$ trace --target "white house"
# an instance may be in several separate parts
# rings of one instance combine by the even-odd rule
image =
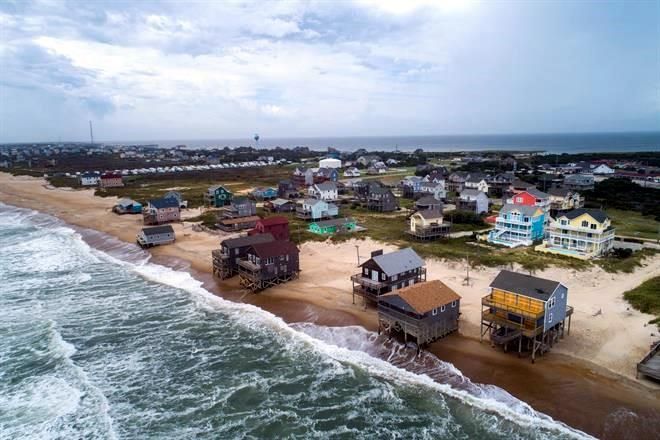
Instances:
[[[341,160],[333,158],[326,158],[319,161],[319,168],[341,168],[342,164]]]
[[[469,189],[475,189],[479,191],[488,194],[489,186],[487,182],[485,177],[480,175],[470,175],[470,177],[465,181],[464,188]]]
[[[337,186],[334,182],[326,181],[326,182],[315,184],[309,187],[308,192],[309,196],[320,200],[327,201],[334,201],[338,199],[338,191]]]
[[[343,174],[344,177],[360,177],[361,174],[359,169],[355,168],[356,167],[352,167],[347,169],[346,169]]]
[[[430,194],[438,200],[444,200],[446,197],[445,181],[441,181],[439,182],[421,182],[419,186],[419,192],[421,193]]]
[[[100,179],[100,175],[93,173],[85,173],[80,176],[80,182],[82,186],[94,186],[98,185]]]
[[[615,170],[609,167],[609,166],[605,164],[601,164],[591,170],[593,174],[601,174],[599,175],[608,174],[614,174]]]
[[[475,212],[476,214],[480,214],[488,212],[489,199],[485,193],[475,189],[464,189],[460,194],[457,203],[457,209],[462,210]]]

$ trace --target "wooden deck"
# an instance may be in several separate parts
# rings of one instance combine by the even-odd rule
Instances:
[[[637,365],[637,377],[640,373],[656,380],[660,380],[660,341],[657,341],[650,351]]]

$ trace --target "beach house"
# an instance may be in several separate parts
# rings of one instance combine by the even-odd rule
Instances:
[[[384,332],[389,335],[402,332],[406,343],[409,337],[415,341],[419,350],[422,346],[458,330],[460,311],[460,295],[439,280],[421,282],[380,296],[378,304],[378,333]]]
[[[550,201],[550,211],[553,215],[557,215],[557,213],[563,212],[574,209],[580,208],[584,206],[584,197],[577,191],[564,187],[554,187],[548,190],[548,193]]]
[[[236,238],[226,239],[220,242],[220,248],[212,251],[213,270],[213,274],[221,279],[229,278],[238,273],[238,265],[240,260],[245,258],[247,250],[251,245],[261,243],[270,242],[275,240],[273,236],[268,233],[263,233]]]
[[[306,220],[320,220],[337,216],[339,212],[338,207],[334,204],[322,200],[309,198],[298,202],[296,206],[296,216],[301,219]]]
[[[422,194],[431,195],[437,199],[442,200],[446,198],[445,182],[443,181],[438,182],[428,181],[422,181],[419,186],[419,190],[418,192]]]
[[[253,292],[259,291],[283,282],[289,281],[296,278],[300,270],[299,263],[299,250],[295,244],[287,240],[275,240],[275,241],[253,244],[247,249],[245,258],[239,260],[239,278],[241,286]]]
[[[175,240],[175,233],[171,225],[162,225],[158,226],[155,226],[143,228],[141,230],[137,235],[136,240],[139,245],[143,248],[147,248],[155,246],[173,243]]]
[[[411,248],[406,248],[386,254],[381,250],[372,252],[370,258],[360,265],[361,272],[351,276],[353,287],[353,302],[355,302],[355,295],[362,296],[365,300],[377,301],[381,295],[419,282],[426,281],[426,270],[424,260]]]
[[[207,206],[218,207],[223,207],[227,205],[231,202],[233,195],[225,186],[221,185],[212,185],[208,189],[204,194],[204,201]]]
[[[450,174],[447,179],[446,186],[447,191],[452,191],[458,193],[464,190],[465,183],[469,177],[470,173],[462,171],[458,171]]]
[[[563,255],[581,259],[589,259],[605,255],[613,248],[615,234],[615,229],[611,226],[611,222],[605,212],[595,209],[578,208],[558,215],[550,224],[547,230],[547,239],[534,249],[538,251]]]
[[[297,187],[291,179],[284,179],[278,182],[278,197],[284,199],[289,199],[298,198],[299,194]]]
[[[356,220],[352,218],[338,218],[336,219],[331,219],[311,223],[308,228],[309,232],[320,235],[332,235],[338,233],[350,233],[355,231],[357,226]]]
[[[257,187],[250,192],[250,196],[257,200],[270,200],[276,198],[278,195],[278,190],[274,188],[268,187]]]
[[[270,234],[277,240],[289,240],[289,222],[287,218],[282,216],[273,216],[258,220],[255,225],[254,229],[248,232],[250,235],[261,234]]]
[[[304,187],[308,187],[314,183],[314,173],[313,169],[309,168],[302,167],[298,167],[293,171],[291,180],[296,188]]]
[[[419,193],[422,182],[424,182],[423,178],[416,176],[406,176],[400,183],[401,190],[403,197],[412,198]]]
[[[325,181],[327,182],[319,183],[315,184],[309,187],[308,194],[310,197],[326,201],[336,201],[338,198],[338,189],[337,184],[331,181]]]
[[[351,167],[349,168],[348,168],[344,171],[343,176],[349,178],[355,177],[359,177],[362,175],[361,174],[360,170],[355,167]]]
[[[559,282],[510,271],[502,270],[490,284],[490,293],[482,298],[481,329],[481,340],[487,333],[492,344],[501,345],[506,351],[511,343],[520,354],[524,349],[531,350],[533,362],[537,354],[543,354],[564,335],[565,322],[568,317],[568,333],[570,333],[570,318],[574,310],[567,304],[568,290],[566,286]]]
[[[541,208],[544,213],[548,213],[550,209],[550,198],[549,194],[543,192],[533,187],[517,193],[508,199],[506,203],[519,205],[534,206]]]
[[[444,206],[443,202],[431,195],[426,195],[421,197],[415,201],[415,210],[429,210],[433,209],[442,211]]]
[[[495,228],[488,233],[488,242],[503,245],[508,247],[527,246],[533,245],[534,241],[543,239],[544,229],[544,221],[545,215],[542,209],[537,206],[506,204],[501,209],[496,219]]]
[[[415,212],[410,216],[409,223],[409,228],[405,231],[411,236],[416,239],[425,241],[448,237],[451,227],[451,223],[444,220],[444,217],[441,210],[435,209],[427,209]]]
[[[489,185],[487,182],[487,177],[485,174],[477,173],[473,173],[465,180],[464,185],[464,189],[474,189],[484,193],[488,195],[489,189]]]
[[[180,207],[178,201],[173,198],[161,198],[149,200],[147,206],[142,210],[143,216],[143,221],[145,225],[154,225],[172,222],[180,221]]]
[[[456,209],[459,210],[474,212],[475,214],[480,215],[488,212],[489,206],[489,199],[485,192],[475,189],[464,189],[460,194],[456,202]]]
[[[339,171],[335,168],[319,168],[315,173],[315,177],[314,181],[318,183],[329,181],[332,182],[337,182],[339,177]]]
[[[251,216],[237,217],[226,217],[223,215],[218,218],[215,227],[220,230],[227,232],[236,232],[247,229],[251,229],[255,227],[258,220],[260,220],[260,217],[255,215]]]
[[[382,212],[388,212],[395,211],[400,206],[397,199],[390,189],[383,186],[377,186],[373,185],[370,186],[367,201],[367,209],[371,211]]]
[[[123,179],[122,175],[118,173],[112,173],[108,172],[101,175],[99,179],[99,185],[101,188],[124,187]]]
[[[564,177],[564,186],[572,190],[575,190],[581,192],[593,190],[595,185],[594,176],[590,174],[569,174]]]
[[[133,200],[129,198],[121,198],[113,208],[113,212],[121,215],[124,214],[138,214],[142,213],[142,206],[140,203]]]
[[[296,204],[293,200],[278,198],[264,202],[263,207],[265,211],[270,212],[278,213],[285,212],[291,212],[295,211]]]
[[[250,217],[256,215],[256,206],[255,202],[243,196],[236,196],[231,199],[229,206],[225,206],[223,210],[223,217],[233,219],[243,217]]]
[[[95,186],[99,184],[100,176],[100,174],[87,172],[80,175],[80,182],[81,186]]]

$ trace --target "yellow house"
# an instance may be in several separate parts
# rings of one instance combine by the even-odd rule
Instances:
[[[406,232],[415,238],[422,240],[431,240],[447,236],[449,233],[451,227],[451,223],[445,221],[441,210],[435,209],[419,210],[410,216],[409,224],[409,228]]]
[[[542,244],[536,247],[537,251],[559,254],[582,259],[589,259],[607,254],[612,248],[615,234],[615,230],[611,225],[611,221],[603,211],[599,210],[579,208],[559,215],[548,226],[548,237]]]

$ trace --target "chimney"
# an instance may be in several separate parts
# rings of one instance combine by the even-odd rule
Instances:
[[[383,250],[382,249],[380,250],[373,251],[372,250],[371,255],[372,258],[383,254]]]

